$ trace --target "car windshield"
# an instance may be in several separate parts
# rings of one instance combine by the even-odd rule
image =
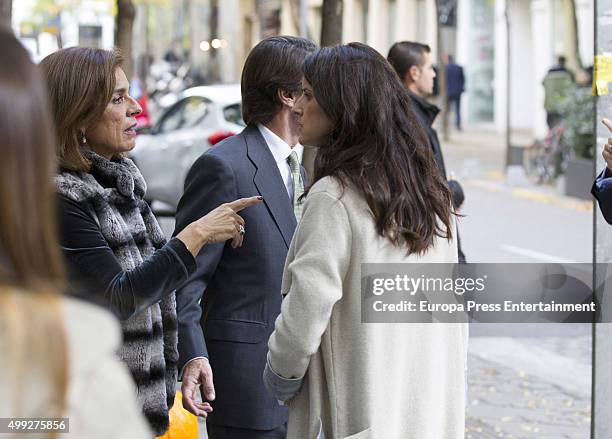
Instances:
[[[223,112],[225,120],[231,123],[239,125],[245,127],[246,125],[242,118],[241,105],[242,104],[238,103],[227,106],[223,109]]]

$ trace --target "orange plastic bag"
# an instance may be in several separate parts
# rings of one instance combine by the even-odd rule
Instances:
[[[170,420],[170,426],[168,431],[162,436],[160,436],[156,439],[198,439],[199,430],[197,417],[183,408],[182,403],[182,393],[178,390],[176,393],[174,404],[169,414]]]

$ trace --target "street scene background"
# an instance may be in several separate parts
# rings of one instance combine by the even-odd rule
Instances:
[[[562,438],[585,439],[590,437],[591,406],[591,324],[475,324],[470,327],[468,366],[468,402],[466,438],[532,438],[545,439]],[[505,151],[499,137],[492,132],[467,130],[461,133],[452,133],[451,138],[443,147],[448,166],[464,184],[466,199],[459,225],[465,253],[469,262],[588,262],[592,260],[593,243],[592,222],[592,202],[559,195],[555,188],[535,185],[511,186],[506,182],[502,171]],[[169,237],[175,224],[172,217],[160,217],[160,223]]]
[[[386,55],[394,41],[413,40],[430,45],[438,66],[438,95],[431,100],[443,109],[436,122],[448,172],[464,186],[465,200],[459,221],[462,243],[468,262],[593,262],[594,207],[588,191],[594,178],[593,157],[599,153],[592,131],[559,140],[548,130],[543,81],[549,69],[564,55],[583,98],[580,116],[567,109],[564,129],[573,134],[581,129],[573,122],[594,117],[590,87],[592,80],[595,0],[235,0],[18,0],[1,0],[0,10],[9,12],[11,25],[36,62],[59,48],[80,45],[123,49],[132,91],[146,109],[133,157],[147,180],[150,200],[168,237],[174,229],[173,214],[187,169],[196,157],[217,142],[241,129],[238,83],[247,52],[264,37],[279,34],[306,35],[322,45],[361,40]],[[589,438],[591,427],[592,326],[569,324],[512,325],[476,324],[470,328],[466,438]],[[450,55],[465,69],[466,83],[461,105],[462,129],[455,128],[455,114],[446,106],[444,74],[445,56]],[[212,114],[220,108],[220,121],[201,126],[199,114]],[[192,85],[213,87],[190,92]],[[200,437],[205,437],[205,426],[201,422]]]

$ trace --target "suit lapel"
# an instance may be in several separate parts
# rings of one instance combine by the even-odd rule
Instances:
[[[267,145],[262,135],[256,127],[247,127],[244,131],[247,148],[247,155],[254,165],[256,169],[253,181],[260,194],[264,198],[264,202],[281,234],[288,248],[297,224],[290,199],[274,158]]]

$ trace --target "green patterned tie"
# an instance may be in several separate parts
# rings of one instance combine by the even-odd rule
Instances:
[[[300,164],[298,160],[298,154],[293,150],[287,160],[291,170],[291,175],[293,183],[293,207],[294,213],[298,222],[301,218],[302,212],[302,201],[300,198],[304,192],[304,187],[300,170]]]

